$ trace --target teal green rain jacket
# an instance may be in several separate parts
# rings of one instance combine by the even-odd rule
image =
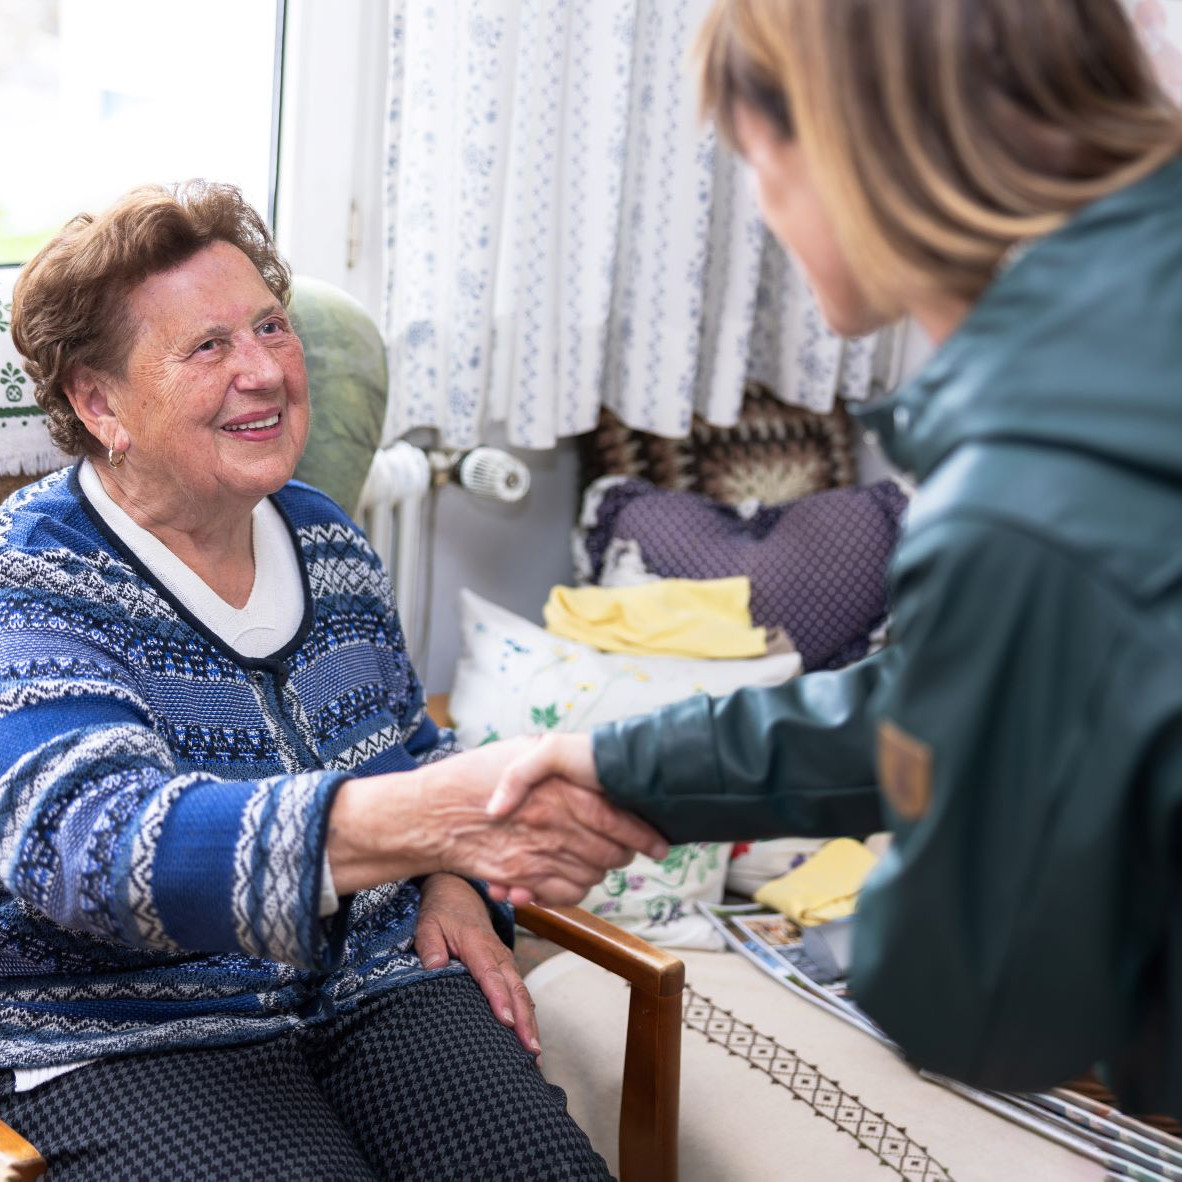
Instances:
[[[988,1088],[1042,1089],[1102,1061],[1128,1104],[1182,1113],[1182,901],[1179,897],[1179,824],[1182,819],[1182,162],[1175,161],[1145,181],[1086,208],[998,279],[916,380],[865,415],[892,459],[921,482],[892,565],[892,644],[854,667],[714,700],[702,696],[595,732],[593,753],[607,793],[676,841],[870,832],[885,822],[898,838],[862,892],[852,978],[857,999],[917,1064]]]

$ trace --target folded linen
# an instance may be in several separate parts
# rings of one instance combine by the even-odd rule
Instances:
[[[846,838],[839,838],[827,843],[805,863],[759,888],[753,898],[764,906],[780,911],[802,927],[820,924],[853,914],[859,892],[866,877],[878,859],[862,842]]]
[[[745,575],[711,580],[665,579],[635,586],[609,588],[593,586],[580,588],[554,586],[543,612],[548,631],[608,652],[697,658],[740,659],[761,656],[768,652],[767,630],[752,626],[749,609],[751,583]]]

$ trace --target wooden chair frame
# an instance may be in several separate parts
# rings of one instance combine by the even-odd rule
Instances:
[[[43,1158],[31,1144],[8,1126],[0,1122],[0,1181],[5,1182],[39,1182],[46,1177],[46,1164]]]
[[[619,1182],[676,1182],[679,1103],[682,1008],[685,973],[683,961],[579,908],[528,905],[517,908],[517,922],[527,929],[566,948],[629,981],[631,988],[619,1124]]]

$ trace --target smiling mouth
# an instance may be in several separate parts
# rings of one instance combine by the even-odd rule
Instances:
[[[281,417],[278,412],[267,417],[252,421],[233,425],[227,425],[221,429],[228,431],[243,431],[265,429],[278,425]]]

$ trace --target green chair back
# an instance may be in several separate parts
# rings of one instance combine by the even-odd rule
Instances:
[[[354,513],[373,457],[380,444],[387,399],[387,363],[384,345],[373,319],[358,301],[329,283],[304,277],[294,278],[290,310],[293,325],[304,346],[313,418],[308,443],[295,472],[296,477],[326,492],[350,513]]]

